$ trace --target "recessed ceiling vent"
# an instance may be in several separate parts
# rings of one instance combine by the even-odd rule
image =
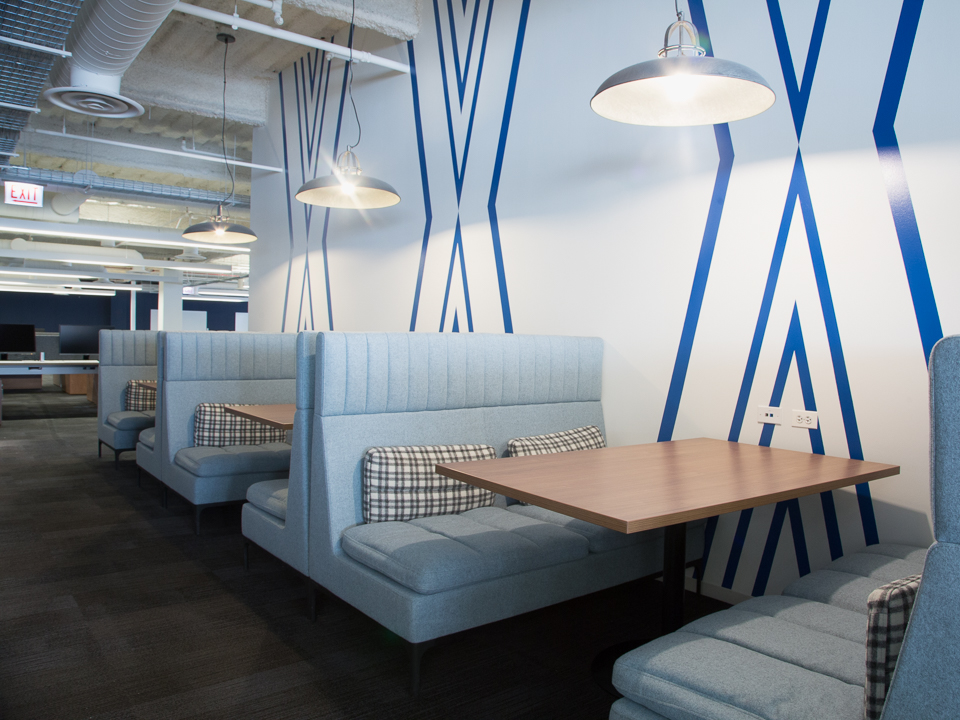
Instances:
[[[57,106],[83,114],[101,117],[120,118],[136,117],[143,114],[144,110],[143,106],[130,98],[125,97],[119,93],[121,76],[104,76],[85,71],[81,68],[73,67],[70,72],[71,86],[53,87],[44,92],[44,97]]]
[[[60,107],[84,114],[102,117],[123,118],[139,116],[145,111],[142,105],[120,94],[120,84],[123,75],[172,9],[178,0],[87,0],[83,5],[67,41],[67,48],[73,55],[67,60],[59,61],[51,76],[52,88],[44,92],[44,97]]]

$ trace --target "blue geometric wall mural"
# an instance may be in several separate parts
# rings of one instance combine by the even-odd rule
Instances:
[[[474,331],[473,308],[470,299],[468,260],[465,250],[460,206],[468,171],[484,69],[488,51],[494,0],[464,0],[460,2],[433,0],[436,38],[449,144],[449,158],[457,208],[440,316],[430,329],[459,331],[465,321],[467,331]],[[492,177],[487,208],[499,291],[504,332],[513,330],[496,205],[529,9],[530,0],[523,0],[521,9]],[[417,330],[427,255],[431,248],[431,231],[434,219],[420,106],[420,88],[413,41],[409,41],[408,49],[415,120],[425,213],[425,225],[409,330]]]
[[[344,62],[341,76],[332,81],[340,86],[335,117],[332,108],[328,110],[328,93],[331,82],[331,57],[318,50],[294,63],[292,74],[294,102],[290,104],[284,92],[284,72],[278,74],[280,98],[283,155],[290,254],[280,332],[291,330],[316,330],[310,256],[315,206],[296,201],[293,196],[300,185],[322,173],[326,173],[338,155],[348,77],[348,63]],[[327,248],[330,214],[330,208],[317,209],[322,215],[320,242],[323,284],[327,314],[326,329],[333,330],[334,326]],[[287,114],[294,111],[296,120],[297,134],[296,142],[288,138]],[[296,327],[288,328],[288,310],[291,299],[298,304]],[[304,264],[301,272],[294,276],[295,258],[302,256]],[[334,124],[331,151],[324,153],[322,144],[331,140],[330,124]],[[303,236],[305,247],[297,250],[295,240]],[[290,147],[299,148],[298,157],[290,158]],[[351,28],[349,46],[353,44],[353,32]]]
[[[733,442],[739,440],[765,339],[795,209],[799,204],[829,349],[849,457],[864,459],[838,323],[813,206],[799,146],[831,1],[819,0],[803,72],[798,82],[778,0],[767,0],[768,10],[798,144],[790,183],[743,378],[728,437]],[[734,156],[727,126],[714,126],[720,159],[714,189],[658,437],[661,442],[672,438],[697,329]],[[894,48],[878,116],[878,149],[882,154],[895,144],[892,125],[917,22],[907,5],[919,6],[923,0],[906,0]],[[789,519],[798,571],[801,576],[811,571],[799,501],[776,504],[752,591],[754,595],[764,594],[785,522]],[[779,407],[790,365],[796,363],[806,410],[816,410],[815,396],[806,356],[800,315],[795,304],[770,404]],[[722,586],[733,587],[747,535],[754,515],[753,509],[741,511],[725,563]],[[843,554],[837,515],[832,492],[821,494],[821,508],[831,559]],[[869,487],[865,482],[856,488],[865,544],[876,544],[879,539]],[[897,225],[908,229],[900,234],[902,246],[919,246],[915,217],[904,210],[902,201],[894,211],[907,218]],[[702,0],[689,0],[691,16],[711,54],[710,38]],[[907,263],[908,249],[904,250],[905,264],[918,280],[910,279],[915,298],[924,294],[913,289],[929,282],[925,264],[916,263],[916,248],[911,247],[913,262]],[[710,518],[706,531],[705,560],[709,558],[719,519]],[[918,308],[918,323],[922,314],[928,320],[936,310],[929,292]],[[811,451],[822,454],[824,450],[820,428],[810,432]],[[760,445],[770,445],[775,426],[766,424],[761,434]],[[924,335],[924,348],[927,353],[927,335],[939,337],[939,320],[935,328]],[[899,153],[890,153],[891,161],[899,161]],[[895,190],[902,196],[904,184]]]

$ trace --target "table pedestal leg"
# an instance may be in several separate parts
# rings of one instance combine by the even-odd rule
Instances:
[[[672,632],[682,626],[684,615],[685,572],[686,558],[686,527],[684,522],[665,527],[664,543],[663,576],[662,617],[662,632],[666,634]]]

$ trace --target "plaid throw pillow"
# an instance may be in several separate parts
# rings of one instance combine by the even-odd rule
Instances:
[[[913,575],[887,584],[873,591],[868,598],[868,620],[866,642],[866,678],[864,702],[864,716],[866,720],[879,720],[896,665],[911,613],[921,581],[921,575]]]
[[[200,403],[195,410],[194,446],[215,446],[220,447],[236,445],[255,445],[274,442],[284,442],[287,432],[226,412],[224,403]]]
[[[442,463],[494,459],[497,453],[491,445],[456,445],[376,447],[369,449],[363,458],[362,483],[362,509],[365,522],[403,521],[428,516],[460,513],[478,507],[493,505],[495,493],[435,473],[435,464]]]
[[[142,386],[135,380],[130,380],[127,384],[125,394],[125,411],[135,411],[154,410],[156,407],[156,389]]]
[[[512,457],[545,454],[601,448],[605,447],[605,441],[598,427],[591,425],[570,430],[547,434],[512,439],[508,442],[507,455]]]

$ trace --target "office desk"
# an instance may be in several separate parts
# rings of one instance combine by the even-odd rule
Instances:
[[[17,360],[15,361],[0,361],[0,425],[2,425],[2,416],[3,376],[40,376],[46,374],[97,374],[99,365],[99,360]]]
[[[436,465],[438,473],[494,492],[625,533],[664,527],[664,600],[662,610],[662,629],[666,634],[682,626],[683,608],[686,522],[835,489],[898,474],[899,466],[812,454],[704,438],[694,439],[543,455]]]

